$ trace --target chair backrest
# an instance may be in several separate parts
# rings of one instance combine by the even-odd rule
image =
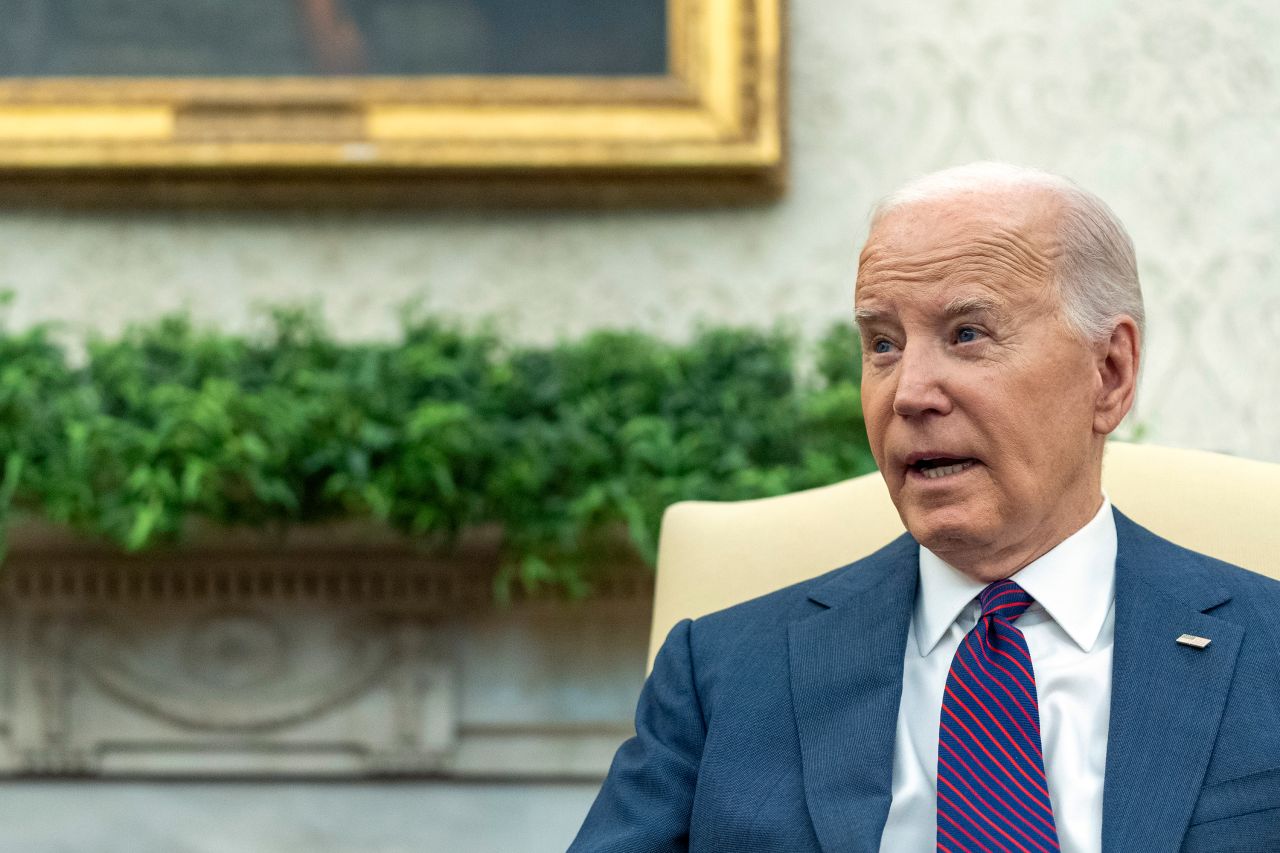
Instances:
[[[699,616],[822,573],[869,554],[904,531],[881,476],[876,473],[820,488],[764,499],[735,502],[682,502],[669,507],[662,521],[649,664],[670,627],[682,618]],[[1138,522],[1176,543],[1280,579],[1280,465],[1207,452],[1114,442],[1108,445],[1103,468],[1104,487],[1114,505]]]

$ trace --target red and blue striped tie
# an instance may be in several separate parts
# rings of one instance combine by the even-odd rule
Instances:
[[[946,681],[939,732],[937,851],[948,853],[1049,853],[1059,848],[1044,768],[1034,671],[1023,633],[1012,624],[1034,600],[1014,582],[1006,579],[989,585],[979,596],[983,615],[962,641],[953,659]]]

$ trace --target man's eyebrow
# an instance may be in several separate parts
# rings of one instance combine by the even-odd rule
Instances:
[[[998,302],[988,297],[982,296],[962,296],[954,299],[947,303],[943,310],[945,316],[952,318],[972,314],[981,313],[1000,314]],[[859,307],[854,310],[854,321],[860,325],[875,322],[889,316],[888,312],[872,308]]]
[[[996,301],[984,296],[964,296],[951,300],[944,308],[944,313],[948,318],[980,313],[999,314],[999,307]]]

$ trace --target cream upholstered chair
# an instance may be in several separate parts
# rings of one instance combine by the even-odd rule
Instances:
[[[649,659],[650,664],[667,632],[680,618],[700,616],[836,568],[872,552],[904,531],[881,476],[877,473],[806,491],[771,498],[737,502],[682,502],[667,509],[662,525]],[[1112,442],[1104,459],[1104,488],[1115,505],[1140,524],[1179,544],[1280,579],[1280,466],[1208,452]]]

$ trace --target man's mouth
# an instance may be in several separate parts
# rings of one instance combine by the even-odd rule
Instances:
[[[937,479],[957,474],[966,470],[977,464],[977,460],[973,458],[963,458],[939,456],[918,459],[908,465],[909,470],[913,471],[929,479]]]

